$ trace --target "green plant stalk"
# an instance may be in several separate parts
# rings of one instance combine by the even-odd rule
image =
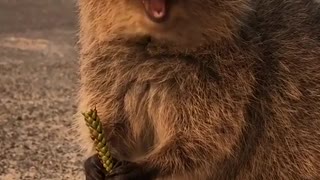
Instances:
[[[94,142],[95,146],[95,148],[104,167],[108,173],[112,172],[113,165],[113,161],[105,139],[105,133],[101,122],[99,117],[98,116],[96,108],[95,108],[86,113],[82,113],[85,119],[86,123],[90,130],[91,138]]]

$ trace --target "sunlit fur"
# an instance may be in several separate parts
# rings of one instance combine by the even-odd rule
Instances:
[[[267,180],[274,179],[320,179],[320,6],[311,0],[173,0],[170,18],[163,24],[158,24],[149,20],[144,11],[140,0],[79,0],[80,18],[80,64],[81,86],[79,94],[79,113],[78,127],[83,147],[93,153],[92,143],[80,112],[96,107],[103,123],[113,155],[118,159],[135,162],[146,168],[154,168],[161,170],[158,179],[211,179]]]

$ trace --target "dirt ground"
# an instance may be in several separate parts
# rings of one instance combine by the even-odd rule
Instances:
[[[81,154],[77,145],[74,140],[74,132],[71,128],[73,123],[72,117],[75,111],[75,95],[77,88],[77,57],[76,44],[77,24],[75,0],[0,0],[0,180],[52,180],[78,180],[83,179]]]

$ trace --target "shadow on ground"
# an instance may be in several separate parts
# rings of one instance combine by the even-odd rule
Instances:
[[[0,180],[13,180],[17,179],[44,180],[50,179],[63,180],[83,179],[81,163],[81,156],[78,147],[74,141],[74,133],[72,129],[72,117],[75,111],[75,98],[77,77],[76,28],[76,12],[74,0],[0,0],[0,119]]]

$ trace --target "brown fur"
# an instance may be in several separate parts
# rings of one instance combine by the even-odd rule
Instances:
[[[81,82],[79,112],[84,111],[96,106],[108,136],[113,155],[118,159],[132,161],[144,166],[160,170],[159,179],[229,179],[251,180],[256,179],[320,179],[320,6],[311,0],[236,0],[175,0],[171,10],[170,19],[163,24],[155,24],[145,16],[140,0],[80,0],[79,5],[80,10]],[[79,122],[79,131],[83,140],[87,141],[85,148],[91,150],[90,138],[81,116]]]

